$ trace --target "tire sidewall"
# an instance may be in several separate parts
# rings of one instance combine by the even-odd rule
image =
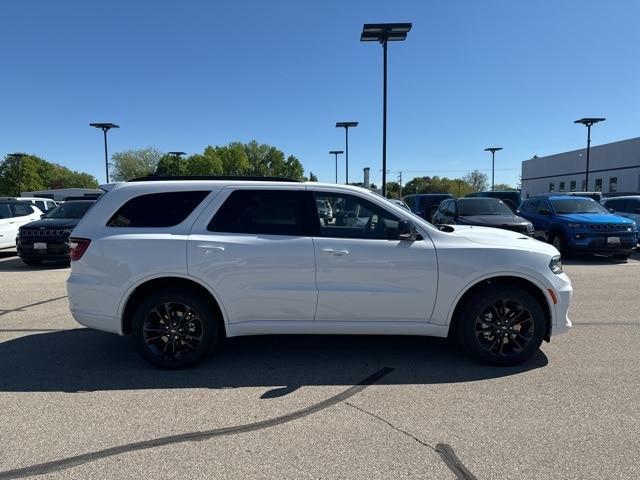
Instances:
[[[189,367],[203,360],[206,355],[211,351],[218,341],[218,325],[213,310],[206,300],[199,295],[184,289],[163,289],[150,295],[143,300],[135,311],[132,324],[132,334],[136,348],[146,360],[158,367],[166,369],[180,369]],[[178,360],[171,360],[159,357],[150,350],[144,341],[143,330],[144,321],[150,312],[158,305],[170,302],[174,302],[188,305],[195,311],[202,321],[203,339],[197,350],[186,358]]]
[[[458,340],[466,352],[486,363],[505,366],[518,364],[528,359],[539,349],[545,334],[546,322],[543,310],[534,297],[524,290],[516,287],[497,285],[483,290],[476,294],[466,302],[457,326]],[[529,344],[523,351],[513,356],[503,357],[488,352],[482,348],[475,333],[475,320],[487,306],[493,305],[500,300],[513,300],[522,304],[532,314],[534,325],[534,335]]]

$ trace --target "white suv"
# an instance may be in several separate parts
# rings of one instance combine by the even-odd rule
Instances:
[[[122,335],[131,334],[142,355],[158,367],[183,368],[201,360],[223,337],[266,334],[367,334],[420,335],[457,338],[467,352],[494,365],[522,362],[537,351],[543,339],[570,329],[567,313],[573,288],[563,269],[556,248],[512,231],[478,227],[446,226],[439,229],[410,212],[367,190],[341,185],[269,180],[151,178],[105,186],[108,190],[72,232],[72,271],[67,283],[71,312],[78,322],[89,327]],[[326,202],[332,207],[332,218],[325,222],[317,208]]]

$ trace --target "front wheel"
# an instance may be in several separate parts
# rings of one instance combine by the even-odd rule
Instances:
[[[627,260],[631,257],[632,253],[633,252],[627,252],[629,253],[617,254],[613,255],[613,257],[614,259],[622,261]]]
[[[550,242],[562,255],[566,255],[568,252],[566,241],[561,233],[553,233],[550,238]]]
[[[458,340],[464,350],[483,362],[495,365],[515,365],[528,359],[538,350],[545,335],[545,318],[542,308],[533,296],[521,288],[496,285],[478,292],[466,302],[458,320],[457,328]]]
[[[133,320],[133,334],[135,345],[144,358],[157,367],[168,369],[178,369],[190,367],[203,359],[217,343],[218,337],[217,322],[212,308],[202,297],[186,289],[173,289],[169,288],[154,293],[144,299],[135,312]]]

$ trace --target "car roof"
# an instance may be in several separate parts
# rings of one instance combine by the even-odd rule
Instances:
[[[640,199],[640,195],[625,195],[623,196],[607,197],[602,200],[604,202],[612,200],[616,200],[623,199],[621,200],[632,199]]]

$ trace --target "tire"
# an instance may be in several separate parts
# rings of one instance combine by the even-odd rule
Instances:
[[[26,265],[33,266],[39,266],[42,264],[42,260],[32,259],[28,259],[22,258],[22,260]]]
[[[614,259],[622,261],[627,260],[630,258],[633,252],[627,252],[629,253],[617,254],[613,255],[613,257]]]
[[[142,356],[153,365],[165,369],[181,369],[191,367],[204,359],[217,343],[219,335],[217,317],[209,303],[199,295],[187,289],[181,288],[166,288],[153,293],[144,299],[137,308],[133,318],[132,331],[135,345]]]
[[[494,365],[509,366],[524,362],[537,352],[545,335],[546,322],[543,310],[535,298],[523,289],[501,285],[496,285],[482,290],[466,301],[457,319],[456,332],[458,341],[466,353],[483,362]]]
[[[563,255],[569,254],[567,246],[566,241],[562,233],[554,232],[550,236],[549,242]]]

